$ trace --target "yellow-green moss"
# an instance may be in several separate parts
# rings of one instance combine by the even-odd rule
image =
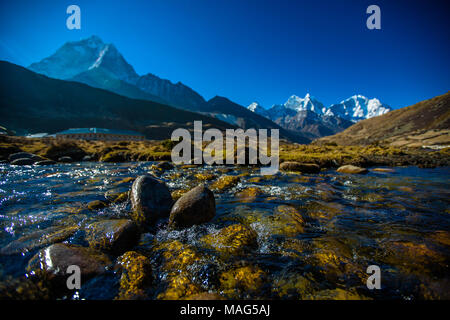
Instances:
[[[221,192],[233,187],[234,186],[240,181],[240,178],[237,176],[224,175],[226,176],[222,176],[212,184],[211,184],[210,188],[214,191],[219,192]]]
[[[122,273],[120,281],[119,295],[115,298],[119,300],[142,299],[149,298],[144,290],[151,285],[152,279],[152,271],[150,262],[148,258],[134,251],[129,251],[118,258],[118,264],[122,269]]]
[[[241,224],[235,224],[219,230],[220,231],[216,233],[210,234],[205,236],[200,239],[203,244],[207,247],[214,249],[221,253],[235,255],[242,254],[248,249],[256,246],[257,234],[252,229]]]

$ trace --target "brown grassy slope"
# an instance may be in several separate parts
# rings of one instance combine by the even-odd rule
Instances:
[[[395,146],[403,146],[418,147],[424,145],[450,145],[450,91],[445,94],[404,108],[392,111],[384,115],[361,121],[341,132],[335,135],[316,140],[315,143],[336,143],[342,145],[366,145],[378,142],[389,144]]]

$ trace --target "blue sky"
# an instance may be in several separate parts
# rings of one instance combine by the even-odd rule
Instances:
[[[257,100],[265,107],[285,102],[292,93],[303,97],[308,91],[326,105],[338,102],[354,94],[376,97],[395,108],[403,107],[446,92],[450,89],[449,5],[442,1],[319,0],[148,0],[144,1],[56,0],[18,0],[0,2],[0,59],[26,66],[51,54],[65,42],[82,39],[96,34],[106,42],[114,44],[140,75],[150,72],[174,82],[180,81],[191,87],[207,99],[219,94],[245,106]],[[366,7],[375,3],[381,7],[381,30],[367,30],[366,25]],[[67,17],[66,9],[72,3],[81,7],[81,30],[67,30],[65,22]]]

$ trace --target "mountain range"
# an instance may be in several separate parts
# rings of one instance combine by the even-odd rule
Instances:
[[[279,129],[281,136],[300,143],[306,143],[316,138],[334,134],[343,130],[360,120],[383,114],[391,110],[388,106],[383,104],[377,99],[368,99],[360,95],[354,96],[338,104],[334,104],[327,108],[320,102],[308,94],[303,98],[293,95],[283,104],[273,106],[267,110],[256,103],[252,103],[248,109],[224,97],[215,97],[208,101],[192,89],[180,82],[174,83],[150,73],[139,76],[113,44],[104,43],[97,35],[89,38],[79,41],[67,42],[52,55],[38,62],[31,64],[28,69],[52,78],[80,82],[96,88],[104,89],[130,98],[147,100],[202,114],[245,129],[252,127],[256,128]]]
[[[37,73],[45,75],[51,78],[80,82],[96,88],[104,89],[134,99],[143,99],[168,105],[176,108],[198,113],[245,129],[251,128],[280,129],[280,137],[301,143],[306,143],[311,141],[302,135],[284,129],[267,118],[251,112],[244,107],[232,102],[224,97],[215,97],[208,101],[192,89],[180,82],[174,83],[168,80],[160,78],[150,73],[141,76],[136,73],[134,69],[124,58],[113,44],[105,44],[97,35],[84,40],[66,43],[52,55],[36,63],[31,64],[28,69]]]
[[[247,108],[253,112],[265,117],[273,121],[288,130],[302,134],[311,139],[335,134],[349,127],[353,124],[359,121],[381,115],[391,111],[390,107],[381,103],[377,98],[369,99],[361,95],[355,95],[337,104],[333,104],[327,108],[319,101],[308,93],[304,98],[293,95],[283,104],[274,105],[267,110],[256,102],[251,103]]]

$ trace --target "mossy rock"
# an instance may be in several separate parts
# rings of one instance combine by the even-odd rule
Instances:
[[[115,300],[133,300],[148,299],[147,290],[152,284],[152,269],[150,261],[147,257],[134,251],[128,251],[117,259],[117,264],[122,271],[122,272],[119,284],[119,293]]]
[[[303,163],[292,161],[288,161],[280,164],[280,170],[283,171],[293,172],[308,173],[319,173],[320,171],[320,166],[316,164],[312,163]]]
[[[256,198],[264,194],[264,193],[260,188],[254,187],[250,187],[236,193],[235,196],[238,199],[242,202],[252,202],[256,200]]]
[[[177,240],[173,240],[160,243],[154,246],[151,250],[155,253],[159,252],[163,260],[161,266],[162,269],[166,271],[173,271],[180,270],[185,271],[187,267],[199,261],[202,257],[195,248],[189,245],[184,244]]]
[[[199,174],[195,174],[195,178],[200,181],[207,181],[214,180],[216,177],[216,175],[208,173],[197,173]]]
[[[212,234],[209,234],[201,238],[200,240],[206,247],[214,249],[219,252],[228,255],[241,255],[257,246],[257,235],[255,231],[248,227],[242,224],[233,224],[218,231]]]
[[[346,165],[339,167],[337,170],[337,172],[341,173],[354,174],[364,174],[368,172],[368,170],[367,169],[352,165]]]
[[[174,300],[187,299],[187,298],[201,293],[203,291],[191,281],[190,276],[184,273],[177,273],[179,274],[174,274],[168,277],[167,282],[167,287],[165,291],[157,295],[157,299],[162,300]]]
[[[214,191],[219,192],[223,192],[233,187],[240,181],[240,177],[236,176],[226,175],[221,177],[209,186]]]
[[[255,266],[239,266],[239,267],[228,270],[222,273],[220,277],[220,291],[225,295],[232,299],[236,299],[240,298],[243,294],[248,295],[259,295],[259,292],[266,281],[266,274],[259,268]]]
[[[88,206],[88,209],[93,211],[95,210],[99,210],[107,207],[109,205],[106,202],[98,200],[94,200],[94,201],[89,202],[87,206]]]
[[[171,194],[173,200],[176,201],[180,198],[185,194],[191,190],[189,189],[176,189],[178,190],[174,190]]]

